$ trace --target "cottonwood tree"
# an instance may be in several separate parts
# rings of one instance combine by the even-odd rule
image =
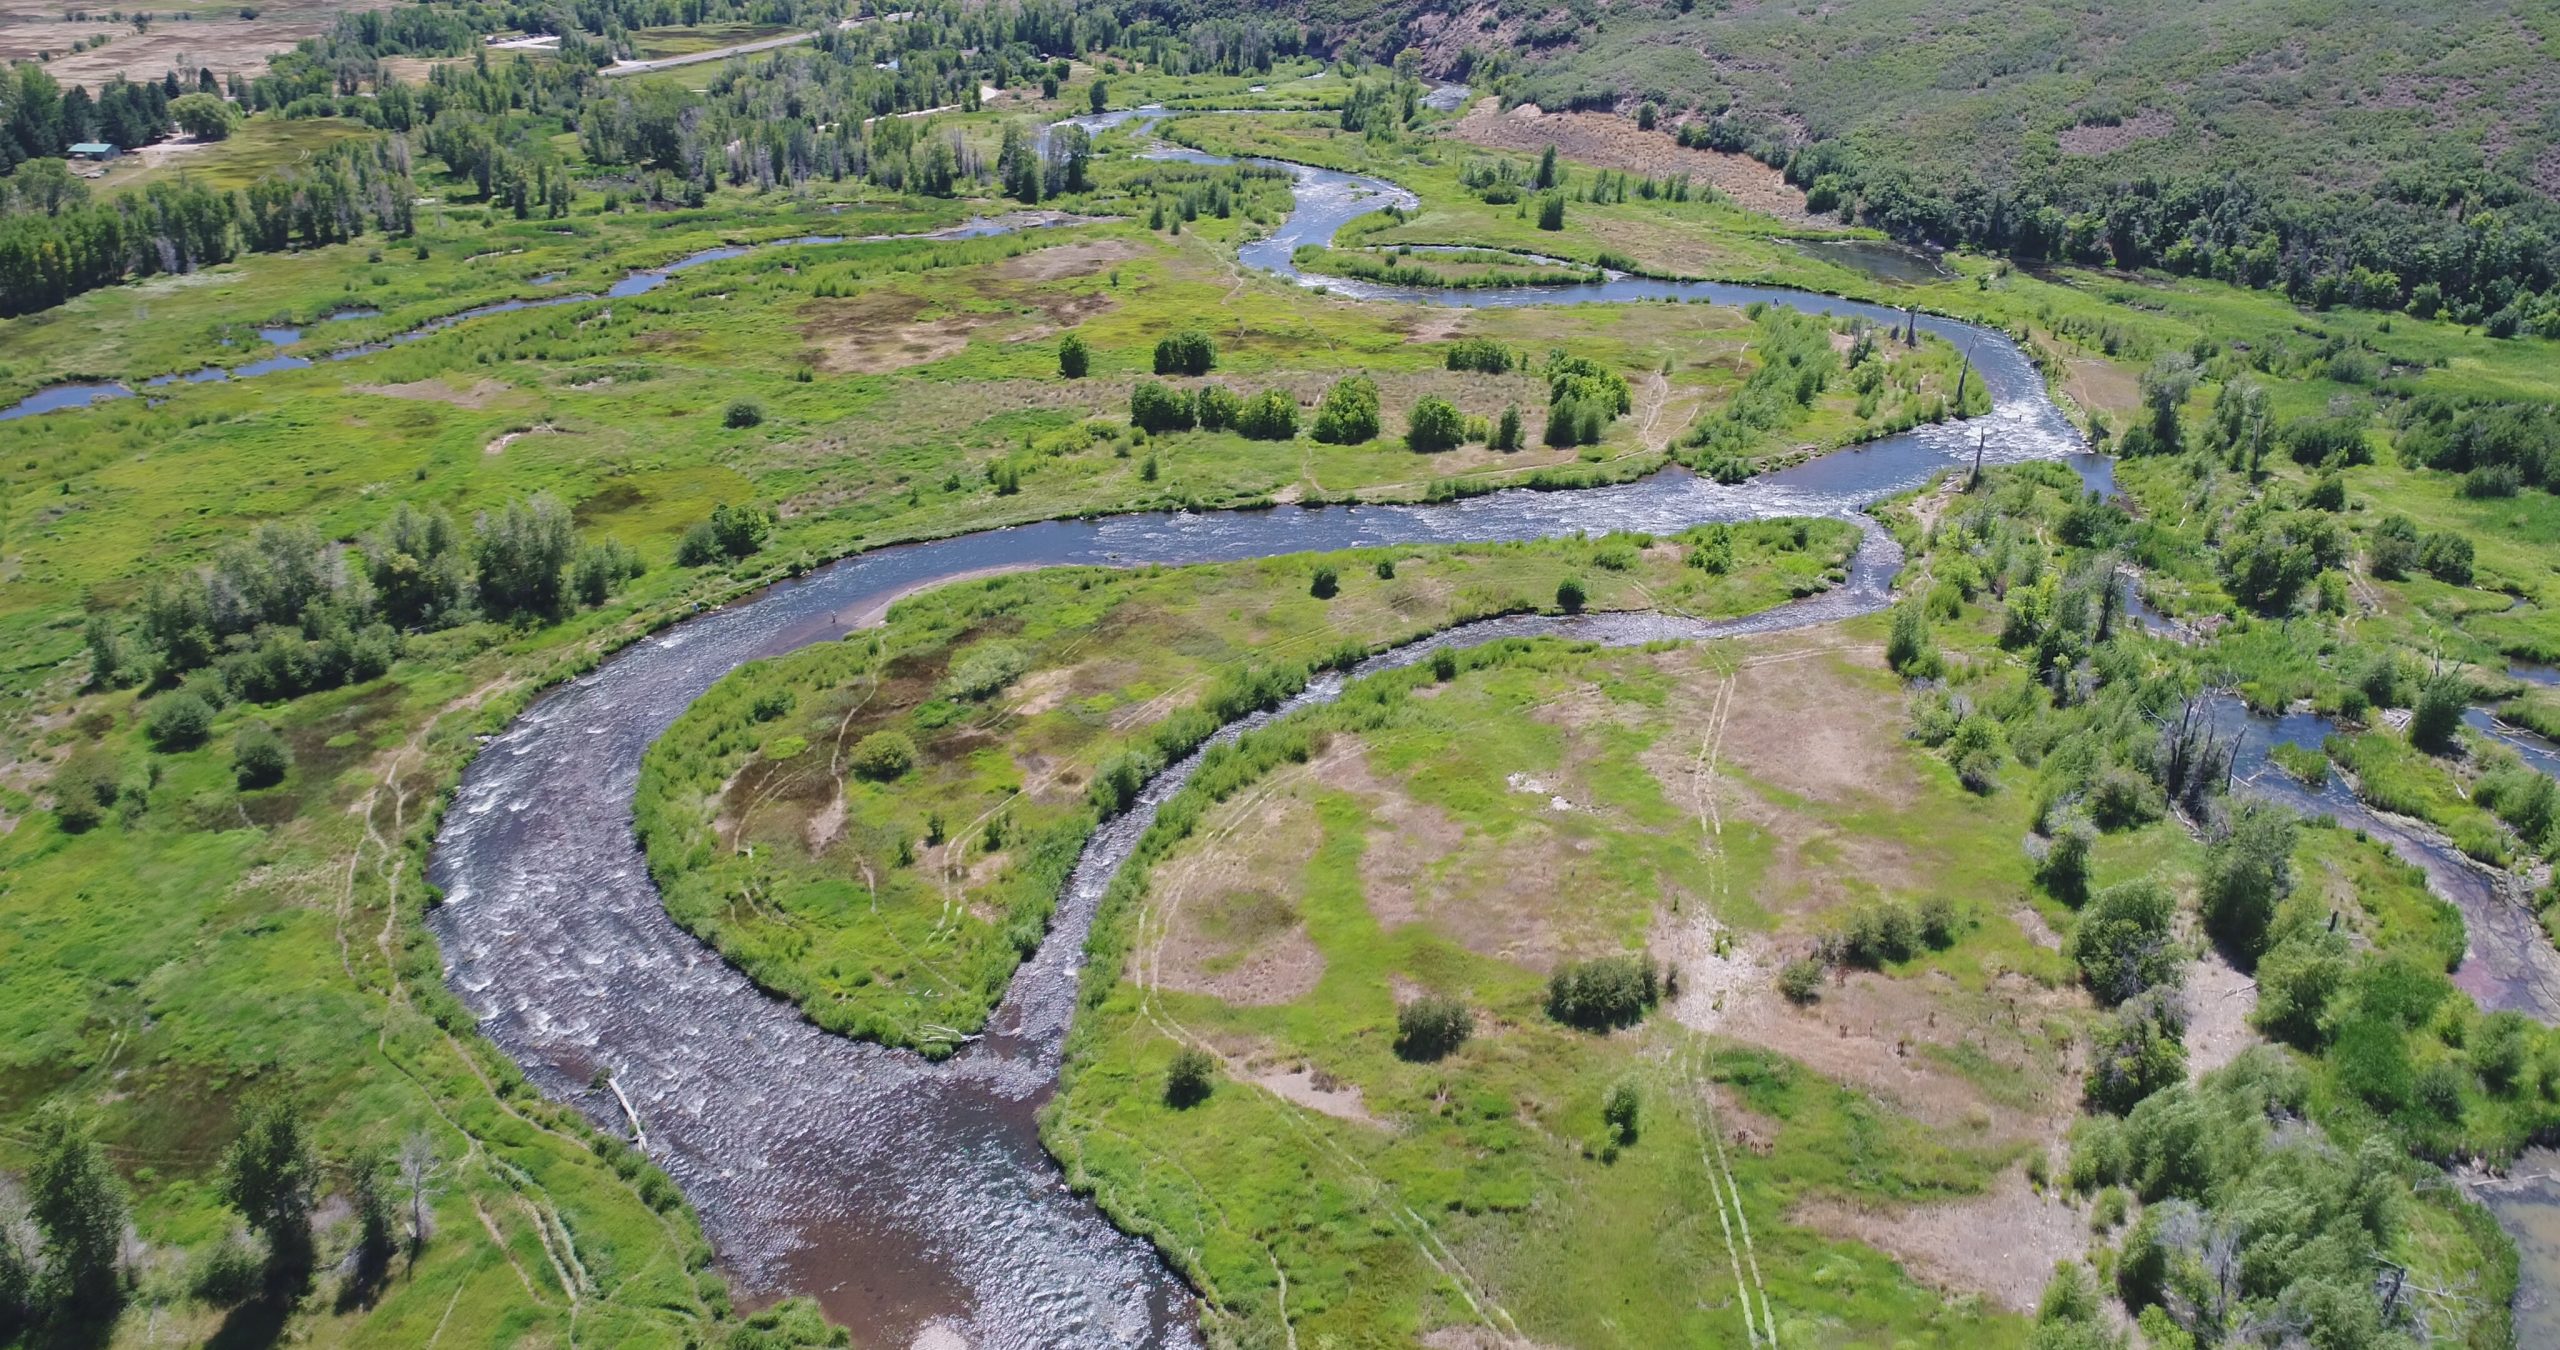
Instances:
[[[319,1169],[300,1110],[283,1097],[270,1097],[253,1106],[246,1128],[226,1156],[219,1193],[269,1244],[271,1278],[289,1284],[307,1271],[311,1255],[310,1215],[318,1195]]]
[[[64,1110],[55,1109],[41,1123],[36,1164],[29,1176],[32,1215],[42,1236],[41,1252],[50,1294],[66,1308],[85,1318],[111,1314],[122,1300],[119,1265],[128,1213],[127,1189],[84,1124]]]

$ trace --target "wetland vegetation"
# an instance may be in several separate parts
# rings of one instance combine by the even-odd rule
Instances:
[[[1786,634],[1611,651],[1551,640],[1443,652],[1209,750],[1104,896],[1044,1140],[1070,1181],[1189,1282],[1214,1342],[1602,1343],[2222,1344],[2292,1328],[2325,1345],[2510,1344],[2515,1249],[2442,1167],[2507,1164],[2560,1128],[2560,1008],[2479,1002],[2464,916],[2377,835],[2257,803],[2210,697],[2327,722],[2277,753],[2284,773],[2462,856],[2560,930],[2549,748],[2560,702],[2509,664],[2559,661],[2560,475],[2545,144],[2474,100],[2465,74],[2366,60],[2358,162],[2408,161],[2416,105],[2447,103],[2481,166],[2399,171],[2368,229],[2301,178],[2308,86],[2244,111],[2194,84],[2003,68],[1949,106],[1859,105],[1798,61],[1717,66],[1746,89],[1726,106],[1618,16],[1540,58],[1355,60],[1393,6],[1294,22],[1035,5],[873,13],[586,5],[540,50],[483,47],[533,16],[444,2],[348,16],[262,72],[111,83],[19,65],[0,94],[0,394],[117,380],[138,396],[0,421],[0,1342],[815,1344],[837,1336],[812,1303],[733,1297],[700,1221],[637,1131],[538,1093],[445,984],[424,868],[448,796],[487,736],[621,646],[838,556],[1047,518],[1575,488],[1681,467],[1731,482],[1948,418],[1997,414],[1963,347],[1770,305],[1439,306],[1323,295],[1238,262],[1293,209],[1285,169],[1145,157],[1148,141],[1373,174],[1414,195],[1292,255],[1311,275],[1490,296],[1615,273],[1789,286],[1961,317],[2011,334],[2115,467],[2113,501],[2058,464],[1956,474],[1880,513],[1908,554],[1895,611]],[[1845,581],[1852,525],[1775,519],[1662,534],[1367,548],[1196,568],[1068,568],[955,582],[719,682],[648,755],[635,820],[670,915],[821,1028],[941,1058],[982,1034],[1089,838],[1213,732],[1379,650],[1491,613],[1750,613]],[[1962,107],[2025,105],[2057,148],[2004,168],[2034,189],[1969,196]],[[1885,233],[1977,247],[1895,280],[1812,243]],[[2251,129],[2263,184],[2200,185],[2188,124]],[[1416,66],[1592,119],[1433,106]],[[57,154],[91,135],[139,149],[182,121],[202,135],[82,179]],[[807,32],[810,42],[658,72],[610,67]],[[1155,101],[1183,113],[1151,130],[1051,123]],[[1712,40],[1756,51],[1776,13],[1731,17]]]

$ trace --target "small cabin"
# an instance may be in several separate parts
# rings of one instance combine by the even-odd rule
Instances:
[[[110,143],[89,142],[73,144],[67,149],[68,158],[75,161],[103,162],[115,159],[121,154],[120,148]]]

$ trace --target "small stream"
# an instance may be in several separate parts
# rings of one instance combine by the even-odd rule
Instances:
[[[937,1326],[985,1347],[1197,1345],[1189,1293],[1143,1241],[1118,1233],[1065,1184],[1037,1141],[1036,1109],[1052,1093],[1093,908],[1159,806],[1186,782],[1196,756],[1151,781],[1136,809],[1099,830],[1079,860],[1046,940],[1018,972],[983,1038],[945,1064],[820,1032],[669,921],[631,835],[631,799],[645,750],[706,689],[740,663],[842,636],[853,615],[894,595],[990,567],[1204,563],[1355,546],[1525,539],[1622,529],[1667,533],[1700,523],[1796,515],[1847,517],[1867,527],[1847,586],[1747,618],[1714,624],[1653,614],[1507,619],[1468,625],[1371,660],[1356,674],[1411,662],[1437,647],[1548,633],[1616,644],[1725,635],[1837,620],[1883,607],[1900,556],[1860,509],[1983,453],[1985,464],[2065,459],[2095,491],[2112,489],[2110,462],[2087,453],[2022,353],[1999,333],[1923,315],[1919,326],[1968,350],[1994,405],[1984,417],[1904,433],[1735,486],[1668,471],[1634,483],[1551,494],[1514,490],[1448,504],[1141,514],[1011,528],[858,555],[642,640],[540,701],[484,749],[466,775],[430,861],[446,901],[431,917],[455,989],[539,1087],[618,1133],[626,1126],[614,1097],[590,1085],[609,1069],[647,1126],[652,1154],[680,1183],[745,1288],[810,1292],[864,1344],[902,1344]],[[2418,863],[2463,912],[2473,937],[2460,982],[2484,1003],[2560,1021],[2560,957],[2486,876],[2425,838],[2367,813],[2340,790],[2294,784],[2264,760],[2268,737],[2317,739],[2323,728],[2301,719],[2254,719],[2233,700],[2215,715],[2253,731],[2239,767],[2246,789],[2360,825]],[[1242,249],[1246,263],[1350,298],[1469,307],[1650,302],[1768,303],[1892,323],[1898,310],[1777,288],[1630,279],[1517,290],[1415,290],[1294,272],[1288,260],[1298,244],[1327,242],[1348,219],[1411,196],[1379,179],[1286,165],[1297,207],[1279,231]],[[2557,1183],[2494,1201],[2517,1232],[2560,1213]],[[2527,1308],[2553,1283],[2560,1243],[2528,1248]],[[1166,115],[1143,110],[1076,120],[1094,131]],[[1336,697],[1343,681],[1329,676],[1290,702],[1293,709]],[[633,278],[656,276],[744,251],[715,250]]]

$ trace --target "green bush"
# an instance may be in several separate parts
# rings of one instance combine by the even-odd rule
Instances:
[[[1409,415],[1406,439],[1409,449],[1420,452],[1435,452],[1454,448],[1464,443],[1466,436],[1465,416],[1451,402],[1435,396],[1426,396],[1417,401]]]
[[[1337,570],[1329,565],[1318,565],[1313,572],[1310,585],[1310,594],[1317,599],[1330,599],[1339,592],[1339,576]]]
[[[2200,888],[2200,902],[2207,929],[2244,969],[2252,967],[2267,941],[2267,931],[2278,905],[2292,890],[2290,863],[2298,828],[2297,818],[2285,808],[2261,802],[2247,802],[2234,809],[2224,829],[2208,848]]]
[[[729,429],[747,429],[761,424],[766,418],[761,404],[751,399],[737,399],[728,404],[723,417],[723,425]]]
[[[1436,1061],[1459,1049],[1473,1033],[1473,1015],[1465,1004],[1454,998],[1433,995],[1419,998],[1398,1010],[1398,1033],[1394,1046],[1395,1053],[1402,1058],[1415,1061]]]
[[[2458,732],[2472,693],[2469,683],[2457,674],[2445,673],[2430,678],[2420,687],[2413,709],[2408,732],[2411,743],[2432,753],[2447,753],[2456,748]]]
[[[1149,434],[1191,429],[1196,423],[1197,407],[1194,400],[1180,391],[1154,381],[1140,381],[1131,391],[1131,423]]]
[[[1566,577],[1559,582],[1556,591],[1556,603],[1559,609],[1568,614],[1577,614],[1582,612],[1587,602],[1587,593],[1582,582],[1578,578]]]
[[[2084,1093],[2092,1107],[2119,1115],[2127,1113],[2152,1094],[2185,1081],[2186,1061],[2183,1018],[2172,998],[2156,991],[2123,1004],[2094,1030]]]
[[[1352,376],[1338,381],[1328,389],[1320,401],[1313,427],[1313,436],[1320,442],[1348,445],[1364,443],[1378,436],[1380,425],[1379,397],[1376,382],[1364,376]]]
[[[2418,543],[2416,559],[2418,566],[2438,579],[2454,585],[2468,586],[2474,578],[2474,547],[2467,537],[2448,531],[2428,534]]]
[[[1807,1005],[1819,1000],[1825,966],[1819,961],[1810,957],[1799,957],[1787,962],[1780,971],[1778,986],[1783,996],[1796,1005]]]
[[[853,771],[860,777],[876,781],[891,781],[903,776],[913,767],[917,759],[917,750],[911,739],[901,732],[884,730],[866,736],[855,745],[851,760]]]
[[[252,722],[243,726],[234,738],[233,767],[237,785],[243,789],[257,789],[271,786],[283,780],[290,766],[289,752],[285,744],[272,728],[261,722]]]
[[[1265,389],[1245,403],[1235,418],[1235,430],[1247,439],[1276,441],[1291,440],[1296,435],[1298,407],[1295,398],[1284,389]]]
[[[1058,364],[1061,376],[1068,379],[1081,379],[1089,373],[1091,357],[1090,349],[1080,335],[1071,332],[1061,342],[1058,353]]]
[[[1632,1144],[1637,1139],[1641,1092],[1631,1080],[1621,1080],[1610,1087],[1603,1101],[1602,1114],[1604,1123],[1621,1146]]]
[[[2084,983],[2103,1004],[2117,1005],[2155,986],[2175,986],[2181,979],[2185,956],[2173,937],[2176,899],[2161,883],[2147,879],[2122,883],[2099,892],[2084,910],[2067,947]]]
[[[1515,365],[1512,349],[1497,341],[1487,338],[1467,338],[1454,343],[1446,355],[1446,368],[1453,371],[1468,371],[1491,374],[1505,374]]]
[[[2347,942],[2342,935],[2315,928],[2286,938],[2269,949],[2259,961],[2256,973],[2259,1000],[2252,1020],[2269,1037],[2314,1052],[2326,1041],[2330,1005],[2348,980],[2352,962]]]
[[[155,747],[165,752],[190,750],[202,745],[209,736],[215,714],[214,710],[204,699],[193,693],[182,690],[161,697],[153,702],[144,722],[145,734]]]
[[[1165,1089],[1165,1101],[1178,1109],[1187,1108],[1206,1100],[1213,1090],[1218,1065],[1216,1058],[1201,1048],[1186,1046],[1177,1053],[1168,1068]]]

